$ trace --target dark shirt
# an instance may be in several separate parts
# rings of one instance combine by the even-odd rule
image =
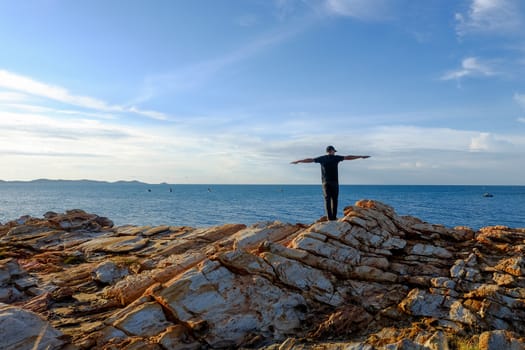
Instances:
[[[320,163],[321,167],[322,175],[322,183],[338,183],[338,163],[344,160],[344,156],[334,155],[325,155],[315,158],[314,161],[316,163]]]

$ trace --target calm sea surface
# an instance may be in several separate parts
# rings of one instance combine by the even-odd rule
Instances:
[[[63,212],[69,209],[80,209],[102,216],[107,216],[117,225],[183,225],[199,227],[232,223],[252,224],[257,222],[277,220],[292,223],[312,223],[324,214],[321,185],[171,185],[163,184],[151,185],[135,183],[51,182],[28,182],[24,183],[0,183],[0,223],[16,219],[23,215],[41,217],[48,211]],[[503,225],[514,227],[525,227],[525,186],[408,186],[340,185],[339,218],[344,207],[353,204],[360,199],[374,199],[394,207],[397,214],[415,216],[427,222],[450,226],[464,225],[477,229],[484,226]],[[489,198],[483,196],[486,191],[494,195]]]

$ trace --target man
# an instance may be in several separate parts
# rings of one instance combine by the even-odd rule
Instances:
[[[363,159],[371,157],[369,156],[357,156],[353,155],[343,156],[335,155],[336,149],[332,146],[328,146],[326,149],[326,155],[315,158],[308,158],[291,162],[291,164],[306,163],[320,163],[321,166],[323,191],[325,202],[325,207],[328,220],[337,220],[338,195],[339,193],[338,174],[338,163],[344,160],[353,160],[362,158]]]

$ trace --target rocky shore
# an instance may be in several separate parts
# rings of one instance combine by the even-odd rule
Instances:
[[[474,231],[467,227],[450,228],[423,222],[417,218],[397,215],[393,208],[375,201],[363,200],[344,210],[344,216],[337,221],[320,221],[310,225],[268,222],[251,225],[233,224],[203,228],[164,226],[114,226],[111,220],[78,210],[62,213],[46,213],[43,218],[23,217],[0,226],[0,349],[206,349],[213,348],[302,349],[433,349],[525,349],[525,228],[487,227]]]

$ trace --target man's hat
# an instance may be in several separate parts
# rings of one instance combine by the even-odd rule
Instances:
[[[329,145],[328,147],[327,145],[326,152],[327,152],[331,151],[336,152],[338,151],[333,147],[335,146]]]

